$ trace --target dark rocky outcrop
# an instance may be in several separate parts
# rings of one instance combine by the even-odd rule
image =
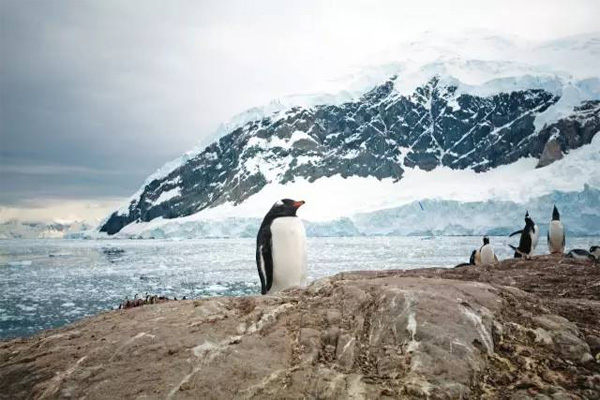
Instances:
[[[541,168],[551,164],[554,162],[563,158],[563,155],[560,144],[556,139],[552,138],[546,143],[543,150],[536,168]]]
[[[600,268],[592,263],[545,255],[530,260],[509,260],[487,267],[344,273],[317,281],[305,290],[292,290],[269,296],[170,302],[109,312],[26,340],[14,340],[0,344],[0,398],[173,399],[280,399],[323,398],[346,399],[396,398],[467,399],[591,399],[600,397]]]
[[[600,131],[600,101],[584,101],[581,106],[575,107],[572,115],[547,126],[542,129],[536,137],[536,142],[534,146],[533,155],[539,154],[542,147],[538,168],[544,167],[561,158],[571,150],[590,143],[595,134]]]
[[[172,218],[186,216],[226,202],[238,204],[259,191],[270,182],[285,183],[300,178],[311,181],[332,175],[401,179],[406,166],[429,170],[441,165],[456,169],[472,168],[481,171],[513,162],[525,156],[540,157],[550,137],[557,139],[563,153],[588,143],[600,129],[600,106],[595,102],[586,102],[570,116],[536,132],[534,118],[556,103],[559,98],[541,89],[520,90],[483,97],[458,92],[457,86],[442,85],[438,78],[434,78],[408,96],[394,91],[394,78],[364,94],[359,100],[338,105],[324,105],[307,108],[298,107],[284,113],[247,123],[227,134],[179,167],[162,177],[151,180],[133,200],[126,211],[113,213],[101,227],[101,231],[113,234],[134,221],[149,221],[157,217]],[[160,202],[161,195],[178,188],[178,194]]]

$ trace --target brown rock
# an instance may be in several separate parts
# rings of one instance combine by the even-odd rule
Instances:
[[[563,155],[560,144],[556,139],[550,139],[545,145],[536,168],[541,168],[551,164],[554,162],[563,158]]]
[[[600,313],[600,269],[588,263],[556,257],[536,257],[531,260],[509,260],[485,267],[344,273],[318,281],[305,290],[292,290],[270,296],[169,302],[109,312],[26,340],[16,340],[0,343],[0,398],[173,399],[291,399],[314,398],[355,399],[386,398],[477,399],[530,398],[598,398],[600,369],[587,344],[600,334],[597,317]]]

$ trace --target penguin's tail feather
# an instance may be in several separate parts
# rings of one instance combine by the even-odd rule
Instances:
[[[509,244],[509,245],[515,252],[515,258],[523,257],[524,258],[529,259],[530,257],[531,256],[523,252],[516,247],[512,245]]]
[[[515,235],[520,234],[524,231],[523,230],[519,230],[517,231],[516,231],[510,234],[509,237],[511,237]]]

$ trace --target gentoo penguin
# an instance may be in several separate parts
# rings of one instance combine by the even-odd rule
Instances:
[[[600,246],[591,246],[590,249],[590,253],[594,255],[596,258],[596,259],[600,260]]]
[[[508,236],[510,237],[520,233],[521,234],[518,248],[516,248],[512,245],[508,244],[515,252],[514,257],[517,258],[523,257],[530,258],[537,244],[539,236],[539,231],[537,226],[534,222],[530,217],[527,210],[525,217],[525,225],[524,229],[514,232]]]
[[[499,261],[495,254],[492,245],[491,245],[488,237],[484,235],[483,240],[483,246],[479,249],[480,261],[481,265],[489,265],[493,263]]]
[[[478,252],[478,250],[473,250],[470,256],[469,262],[467,263],[461,263],[454,266],[453,268],[457,268],[466,266],[470,266],[475,265],[475,259]]]
[[[297,210],[306,202],[283,199],[274,204],[263,220],[257,236],[256,259],[258,271],[261,282],[261,293],[264,294],[285,289],[293,286],[304,285],[307,275],[307,251],[305,229],[301,219],[296,216]]]
[[[583,249],[574,249],[570,251],[569,251],[566,256],[568,258],[572,258],[582,260],[595,261],[596,259],[595,255],[594,254]]]
[[[554,205],[553,213],[552,218],[549,224],[547,238],[548,248],[551,254],[560,254],[564,253],[565,245],[565,231],[563,226],[560,220],[560,215],[556,206]]]

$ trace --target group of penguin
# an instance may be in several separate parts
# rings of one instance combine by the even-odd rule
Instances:
[[[297,210],[306,202],[289,199],[281,199],[274,204],[264,218],[258,231],[256,246],[256,262],[261,285],[261,291],[262,295],[296,286],[304,286],[307,278],[307,249],[305,229],[301,219],[296,216]],[[509,236],[520,234],[519,247],[508,245],[515,251],[514,258],[530,258],[536,248],[539,237],[539,229],[527,211],[525,217],[525,227]],[[563,254],[565,247],[565,230],[560,219],[558,208],[554,206],[547,237],[549,251],[554,254]],[[459,265],[488,265],[498,261],[488,237],[484,237],[481,248],[472,252],[469,264]],[[589,251],[578,249],[571,250],[566,256],[579,259],[600,260],[600,246],[592,246]]]
[[[520,238],[518,247],[508,244],[515,251],[514,258],[524,258],[529,259],[537,246],[539,238],[539,229],[526,210],[525,219],[525,227],[508,235],[510,237],[520,234]],[[560,219],[560,214],[555,204],[552,214],[552,218],[549,224],[548,229],[547,238],[548,248],[551,254],[564,254],[566,240],[564,227]],[[488,237],[483,237],[483,244],[479,250],[473,250],[469,262],[457,266],[474,265],[488,265],[498,261]],[[600,246],[592,246],[589,251],[582,249],[572,249],[566,256],[570,258],[582,259],[594,261],[600,260]]]

